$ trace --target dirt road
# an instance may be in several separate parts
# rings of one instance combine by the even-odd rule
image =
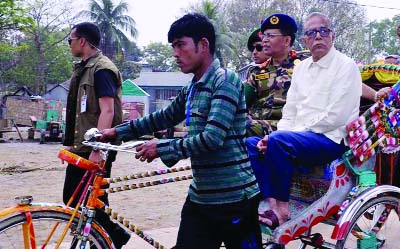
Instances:
[[[0,143],[0,187],[2,191],[0,199],[0,209],[14,205],[14,196],[27,195],[32,195],[35,202],[62,202],[62,193],[65,171],[65,167],[57,157],[57,152],[64,147],[57,143],[40,144],[36,141],[27,141],[23,142],[8,140],[14,134],[4,134],[5,143]],[[170,247],[174,245],[177,229],[179,225],[180,213],[190,181],[171,183],[150,187],[110,194],[110,206],[137,226],[148,232],[164,245]],[[137,161],[132,154],[124,153],[119,153],[113,167],[112,176],[120,176],[162,168],[166,168],[159,159],[150,164]],[[153,248],[137,239],[131,239],[127,248],[147,248]],[[189,160],[183,160],[177,165],[182,166],[189,165]],[[191,175],[191,170],[177,173],[181,175]],[[171,174],[150,178],[155,179],[171,177]],[[129,184],[150,179],[130,181]],[[24,131],[22,136],[27,136]]]
[[[24,195],[32,195],[35,202],[62,202],[62,193],[65,171],[65,167],[57,157],[58,151],[64,147],[59,143],[53,143],[41,144],[37,141],[26,141],[22,143],[8,138],[17,138],[17,134],[6,133],[3,140],[8,141],[0,144],[0,189],[1,187],[0,209],[14,205],[14,197]],[[110,206],[121,215],[127,218],[136,226],[142,229],[155,239],[168,248],[172,247],[175,243],[180,219],[180,211],[186,196],[190,180],[149,187],[110,194]],[[159,159],[150,164],[137,161],[132,154],[124,153],[119,153],[113,167],[112,176],[120,176],[163,168],[166,168]],[[143,249],[149,249],[153,248],[137,236],[133,234],[131,239],[124,248],[130,249],[134,248]],[[183,160],[176,166],[185,166],[190,165],[189,160]],[[299,242],[294,242],[285,248],[297,248]],[[189,175],[192,171],[184,171],[172,175]],[[170,175],[164,175],[144,180],[172,177]],[[27,138],[27,131],[22,131],[23,138]],[[129,183],[140,182],[144,179],[131,181]],[[111,186],[118,186],[117,183]]]

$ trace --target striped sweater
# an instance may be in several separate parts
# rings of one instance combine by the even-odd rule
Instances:
[[[189,197],[194,202],[202,204],[219,204],[236,202],[254,197],[259,192],[257,183],[250,164],[245,144],[245,131],[246,109],[242,82],[236,73],[221,68],[218,60],[214,60],[200,80],[196,82],[193,80],[189,85],[184,87],[175,99],[166,108],[116,127],[118,137],[124,141],[134,139],[142,135],[171,127],[185,120],[187,124],[188,134],[186,138],[177,139],[159,140],[157,147],[157,151],[162,161],[169,167],[174,165],[177,161],[190,157],[192,166],[193,179],[189,189]]]

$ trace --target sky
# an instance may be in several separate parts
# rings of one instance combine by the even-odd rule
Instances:
[[[357,0],[358,3],[364,5],[369,5],[367,6],[363,6],[367,11],[367,15],[370,20],[380,20],[386,18],[391,18],[395,15],[399,15],[400,13],[400,0]],[[374,6],[384,7],[382,8],[372,7]]]
[[[182,8],[187,8],[192,3],[198,2],[198,0],[133,0],[129,1],[130,8],[129,15],[133,17],[136,23],[136,27],[139,33],[137,40],[137,44],[141,47],[146,45],[151,42],[161,42],[165,44],[168,43],[167,38],[167,34],[171,24],[184,14]]]
[[[151,42],[158,42],[167,43],[167,33],[171,24],[178,18],[183,15],[182,9],[187,8],[192,3],[200,2],[197,0],[138,0],[129,1],[130,9],[129,14],[135,19],[138,32],[139,30],[139,35],[137,38],[137,43],[139,47],[144,46]],[[380,20],[386,18],[391,18],[395,15],[400,14],[400,0],[357,0],[358,4],[393,8],[397,8],[395,10],[371,7],[365,7],[367,11],[367,15],[370,20]]]
[[[182,9],[186,8],[191,4],[199,2],[201,0],[129,0],[129,10],[128,14],[133,17],[136,22],[136,27],[139,33],[136,42],[141,47],[153,42],[161,42],[165,44],[167,43],[167,33],[171,24],[178,18],[184,14]],[[400,14],[400,0],[357,0],[358,4],[369,5],[365,7],[367,11],[367,15],[370,20],[380,20],[386,18],[391,18],[395,15]],[[394,10],[371,7],[369,6],[378,6],[382,7],[397,8]]]

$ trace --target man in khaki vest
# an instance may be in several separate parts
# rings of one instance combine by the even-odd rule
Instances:
[[[116,66],[105,56],[101,52],[98,48],[101,38],[100,31],[97,25],[93,23],[86,22],[75,25],[72,29],[70,34],[68,40],[72,55],[83,59],[75,65],[71,79],[66,111],[66,124],[64,145],[69,147],[70,151],[78,155],[94,162],[99,163],[101,159],[100,151],[96,151],[91,148],[82,145],[84,134],[90,128],[96,127],[100,130],[113,127],[118,124],[122,123],[121,90],[122,77]],[[98,211],[96,214],[96,218],[109,233],[112,238],[116,248],[120,248],[130,239],[130,234],[113,222],[110,219],[104,212]],[[67,203],[85,172],[84,170],[78,168],[73,165],[67,165],[63,194],[64,203]],[[109,155],[108,159],[105,165],[106,171],[105,178],[110,176],[112,163],[115,159],[115,153]],[[100,199],[108,205],[108,197],[103,195]],[[71,205],[76,205],[76,202]]]

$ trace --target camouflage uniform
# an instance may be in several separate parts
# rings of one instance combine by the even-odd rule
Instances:
[[[246,125],[246,136],[263,136],[268,134],[272,131],[276,130],[277,123],[282,115],[282,109],[286,101],[286,97],[291,81],[291,77],[294,65],[301,61],[300,59],[295,51],[291,51],[286,61],[283,62],[281,66],[278,67],[273,65],[272,59],[269,59],[261,65],[252,64],[247,71],[247,80],[245,84],[246,98],[249,113]]]

